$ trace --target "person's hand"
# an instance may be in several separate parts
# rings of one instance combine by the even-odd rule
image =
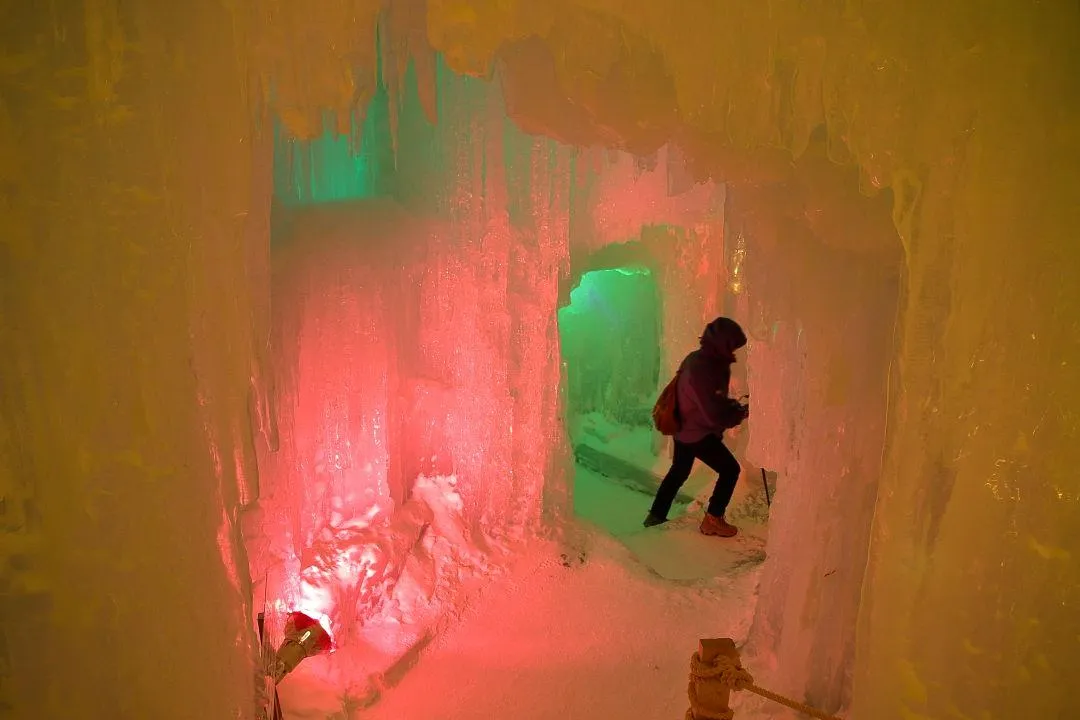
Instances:
[[[741,424],[748,416],[749,410],[749,406],[741,403],[737,400],[733,398],[727,398],[722,422],[726,428],[733,428]]]
[[[749,415],[749,394],[743,394],[736,402],[739,408],[740,413],[743,420],[747,419]]]

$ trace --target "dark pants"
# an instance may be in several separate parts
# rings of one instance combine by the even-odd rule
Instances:
[[[722,517],[731,498],[741,470],[738,462],[719,436],[709,435],[694,444],[675,441],[672,465],[659,487],[651,511],[652,515],[665,519],[677,494],[690,475],[695,459],[700,460],[719,474],[706,511],[711,515]]]

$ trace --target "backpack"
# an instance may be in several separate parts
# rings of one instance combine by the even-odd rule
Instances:
[[[662,434],[666,436],[674,436],[681,428],[681,421],[679,417],[677,398],[677,386],[680,372],[676,372],[676,374],[662,390],[653,408],[652,415],[655,428]]]

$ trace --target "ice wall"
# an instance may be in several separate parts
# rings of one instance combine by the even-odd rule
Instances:
[[[271,177],[266,106],[297,136],[315,137],[328,113],[347,132],[372,95],[377,61],[399,82],[408,57],[417,62],[421,106],[434,116],[431,57],[418,51],[429,39],[454,68],[483,74],[498,63],[513,119],[524,127],[578,143],[611,142],[648,154],[673,137],[695,173],[752,185],[782,178],[822,124],[831,158],[857,168],[864,191],[891,190],[894,221],[904,244],[907,276],[889,402],[889,428],[860,620],[853,715],[871,717],[1076,715],[1076,701],[1063,693],[1076,639],[1076,407],[1080,394],[1071,366],[1077,353],[1074,228],[1078,225],[1077,7],[1066,3],[805,2],[674,4],[566,0],[545,4],[394,1],[374,43],[381,3],[337,0],[311,7],[293,3],[103,2],[26,4],[5,9],[0,120],[0,208],[3,236],[3,458],[6,607],[22,621],[5,625],[4,699],[23,718],[92,696],[102,716],[195,717],[208,704],[228,715],[248,698],[244,625],[226,569],[214,537],[232,538],[232,514],[251,463],[233,461],[249,428],[246,391],[265,343],[259,266]],[[66,670],[78,658],[85,674]]]
[[[256,593],[272,611],[281,607],[327,616],[339,648],[334,657],[309,664],[318,681],[357,701],[371,701],[386,683],[385,673],[428,641],[433,631],[464,604],[471,582],[495,571],[505,552],[552,526],[566,504],[556,307],[568,269],[570,149],[523,135],[507,123],[497,86],[437,71],[437,126],[426,121],[411,73],[394,130],[372,118],[387,117],[385,92],[374,96],[358,141],[331,131],[309,141],[279,139],[274,250],[274,340],[281,444],[260,454],[264,492],[244,523]],[[397,164],[378,164],[393,141],[401,147]]]
[[[587,272],[629,266],[648,269],[657,283],[661,312],[661,366],[656,391],[665,385],[687,352],[697,347],[701,329],[722,310],[725,290],[730,280],[725,254],[724,215],[726,188],[723,183],[691,181],[685,157],[675,148],[666,147],[648,156],[635,157],[626,153],[594,148],[580,153],[575,168],[570,223],[570,281],[564,285],[560,303],[564,308],[570,303],[569,292]]]
[[[895,3],[641,4],[602,2],[549,4],[549,12],[510,3],[465,13],[463,2],[431,5],[432,37],[460,69],[484,68],[505,41],[519,47],[530,34],[542,39],[556,82],[578,111],[544,119],[553,132],[608,137],[643,146],[641,128],[668,128],[703,171],[734,181],[771,181],[786,173],[785,149],[799,156],[816,128],[824,124],[831,158],[857,166],[864,192],[892,191],[894,223],[905,246],[908,276],[890,404],[890,429],[860,616],[860,653],[852,712],[869,717],[1021,714],[1069,715],[1076,703],[1061,694],[1077,629],[1074,612],[1076,577],[1071,548],[1076,526],[1075,425],[1067,408],[1078,400],[1068,368],[1077,349],[1073,322],[1079,298],[1068,278],[1078,261],[1069,239],[1077,223],[1077,83],[1070,69],[1077,61],[1078,10],[1074,5],[1030,2],[992,8],[979,4]],[[632,103],[617,91],[630,76],[641,82]],[[811,598],[795,596],[790,601],[805,607]]]
[[[738,278],[729,301],[730,313],[741,321],[751,337],[743,382],[751,395],[752,415],[734,444],[741,447],[750,471],[761,466],[778,474],[759,603],[746,655],[760,677],[779,692],[803,698],[828,712],[837,712],[850,701],[856,625],[885,439],[889,369],[901,296],[902,252],[885,199],[858,199],[855,173],[827,162],[820,144],[812,144],[785,182],[765,187],[732,189],[727,202],[728,237],[732,238],[733,272]],[[743,482],[760,484],[760,478],[747,474]]]
[[[628,154],[585,151],[525,136],[508,121],[499,85],[456,76],[437,64],[435,107],[424,109],[416,73],[405,73],[402,96],[392,99],[380,85],[354,131],[341,136],[334,127],[308,140],[279,125],[275,175],[273,336],[280,446],[261,453],[262,493],[244,523],[257,609],[300,609],[329,619],[340,652],[306,665],[300,675],[361,702],[373,701],[395,664],[408,660],[467,599],[472,579],[492,573],[521,540],[552,529],[567,506],[565,423],[556,312],[574,287],[575,268],[633,263],[656,269],[674,304],[695,309],[672,326],[700,328],[707,296],[716,299],[722,279],[700,262],[722,238],[717,188],[712,185],[669,187],[674,166],[664,157],[636,165]],[[613,388],[612,407],[646,416],[657,381],[661,301],[654,273],[640,268],[649,285],[640,308],[628,302],[610,310],[625,314],[622,341],[638,344],[626,358],[651,357],[633,388]],[[686,229],[653,223],[684,223]]]
[[[242,29],[223,5],[198,1],[183,6],[81,2],[11,5],[0,13],[0,432],[0,716],[15,718],[137,718],[248,717],[253,705],[248,571],[235,523],[237,507],[258,494],[253,437],[260,426],[261,359],[267,332],[265,224],[269,199],[269,146],[253,128],[253,110],[244,91],[247,67],[233,48]]]

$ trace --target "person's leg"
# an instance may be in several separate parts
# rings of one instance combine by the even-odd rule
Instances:
[[[693,454],[712,469],[718,473],[718,478],[709,502],[707,510],[708,514],[719,518],[723,517],[733,494],[741,469],[739,462],[724,444],[721,438],[715,435],[710,435],[692,446]]]
[[[671,467],[660,485],[648,516],[645,522],[646,526],[660,523],[666,521],[668,513],[679,490],[689,477],[695,458],[694,453],[690,446],[675,440],[673,458]]]

